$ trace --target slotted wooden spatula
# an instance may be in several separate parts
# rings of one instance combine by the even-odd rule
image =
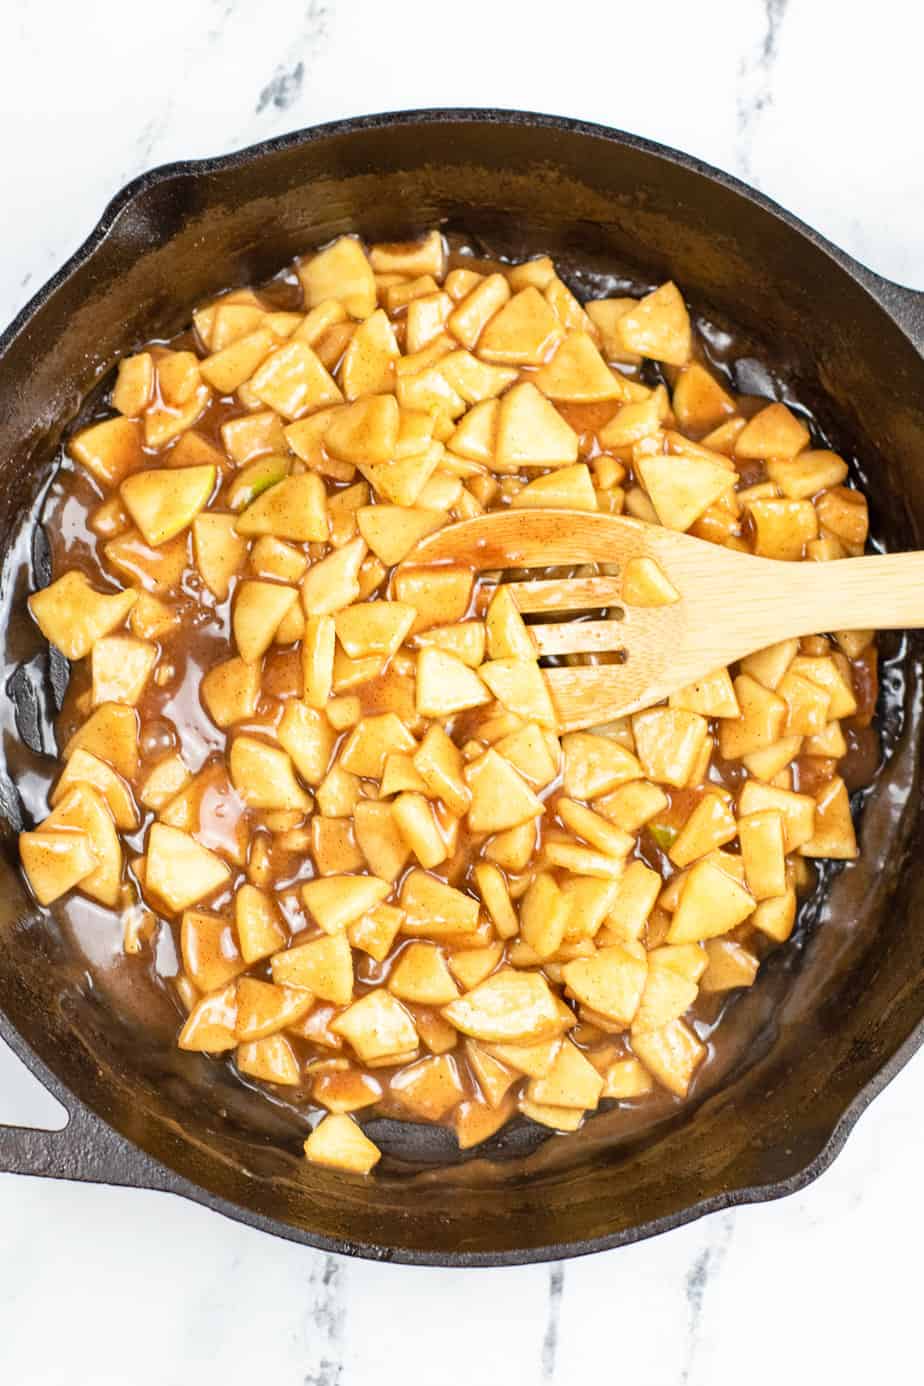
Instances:
[[[444,528],[420,543],[407,561],[419,564],[451,561],[478,570],[535,569],[596,563],[617,566],[617,576],[546,578],[509,584],[521,613],[543,613],[543,621],[530,626],[541,655],[621,653],[622,662],[546,669],[563,730],[587,727],[648,706],[740,658],[788,637],[867,628],[924,627],[924,552],[853,558],[823,563],[769,560],[735,552],[662,527],[623,517],[556,509],[516,509],[494,512]],[[633,606],[623,601],[623,579],[630,562],[652,558],[677,593],[677,599],[661,606]],[[591,619],[586,614],[608,608],[606,619]]]

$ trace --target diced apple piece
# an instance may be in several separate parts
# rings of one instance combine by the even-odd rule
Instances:
[[[335,627],[338,638],[349,656],[355,658],[377,655],[392,656],[400,646],[409,632],[416,615],[415,608],[402,602],[379,600],[374,602],[354,604],[336,613]]]
[[[863,494],[848,487],[838,486],[827,491],[817,499],[816,507],[818,518],[825,531],[852,551],[860,552],[868,537],[869,521],[867,500]]]
[[[495,741],[495,748],[500,755],[514,766],[533,788],[542,789],[558,776],[561,765],[561,749],[557,737],[547,729],[543,729],[535,723],[530,723]],[[482,731],[483,739],[488,739]]]
[[[440,798],[453,813],[461,817],[468,809],[471,795],[463,777],[463,763],[461,753],[441,727],[434,725],[429,730],[414,757],[413,764],[429,792]]]
[[[552,403],[530,382],[523,382],[507,392],[501,399],[497,423],[494,460],[500,470],[515,471],[525,467],[562,467],[577,463],[579,437],[557,411]]]
[[[740,719],[724,719],[719,726],[719,745],[722,757],[732,760],[773,745],[783,736],[788,714],[788,706],[784,699],[764,686],[748,674],[739,674],[734,681],[734,689],[741,711]]]
[[[278,416],[271,409],[230,419],[221,426],[221,438],[226,452],[236,465],[242,466],[265,453],[283,454],[286,450],[286,441],[282,423]]]
[[[606,916],[606,926],[610,933],[630,941],[641,938],[659,895],[662,883],[660,875],[640,860],[632,860],[619,881],[618,892]]]
[[[288,474],[290,463],[288,458],[276,455],[270,455],[258,459],[241,468],[228,488],[226,494],[227,503],[234,513],[238,514],[253,503],[256,499],[270,488],[280,483]]]
[[[252,736],[240,735],[233,740],[229,757],[229,768],[231,780],[240,797],[249,807],[259,809],[308,811],[311,806],[310,796],[297,784],[292,761],[286,751]]]
[[[569,915],[570,903],[549,873],[541,872],[535,875],[520,904],[519,927],[520,937],[534,952],[537,958],[544,959],[557,952],[562,942]]]
[[[775,691],[791,663],[798,653],[799,641],[794,638],[776,643],[743,659],[740,666],[742,673],[748,675],[762,684],[767,688]]]
[[[472,796],[468,814],[469,829],[474,833],[500,832],[519,825],[542,814],[542,803],[511,764],[490,747],[479,759],[467,767],[465,774]]]
[[[756,900],[782,895],[786,888],[786,877],[784,847],[784,830],[782,814],[775,810],[764,810],[742,817],[737,825],[748,888]]]
[[[643,826],[667,807],[668,800],[663,790],[646,780],[640,778],[626,783],[604,795],[595,802],[595,809],[626,832],[636,832]]]
[[[388,989],[401,1000],[428,1006],[444,1006],[458,997],[459,990],[449,971],[445,954],[441,948],[433,944],[413,941],[401,953],[388,981]]]
[[[258,663],[247,663],[238,656],[211,667],[203,676],[200,691],[203,704],[212,720],[223,729],[252,716],[256,709],[260,688],[260,669]]]
[[[641,1063],[635,1058],[616,1059],[607,1067],[604,1076],[604,1088],[601,1097],[625,1101],[648,1095],[654,1089],[651,1077]]]
[[[286,705],[278,730],[279,743],[291,758],[300,776],[310,785],[320,785],[327,771],[335,739],[333,730],[325,717],[318,711],[300,702],[291,702]]]
[[[374,273],[359,239],[353,236],[341,236],[329,246],[298,266],[298,276],[304,292],[306,306],[311,309],[331,298],[341,303],[352,318],[366,319],[376,311],[377,297]]]
[[[236,522],[238,533],[247,537],[266,535],[297,542],[322,542],[328,539],[328,522],[326,492],[322,478],[313,472],[306,472],[301,475],[284,477],[262,492],[240,515]]]
[[[163,901],[172,912],[181,913],[227,884],[230,877],[230,869],[215,853],[201,845],[189,833],[156,821],[151,827],[148,835],[145,880],[147,890]]]
[[[671,707],[699,713],[705,717],[728,718],[738,718],[742,712],[727,668],[723,667],[697,682],[679,690],[670,696],[669,703]]]
[[[446,326],[455,338],[470,350],[474,350],[485,327],[510,298],[510,287],[503,274],[492,274],[478,281],[469,293],[462,298],[457,307],[449,316]]]
[[[709,961],[700,983],[700,990],[705,993],[719,992],[752,985],[757,973],[759,961],[755,955],[738,943],[729,939],[713,939],[706,942],[705,947]]]
[[[341,1068],[318,1072],[312,1086],[312,1099],[335,1113],[349,1113],[375,1105],[382,1098],[382,1086],[374,1077],[348,1065]]]
[[[249,579],[241,583],[237,591],[232,618],[233,634],[241,657],[246,663],[256,664],[271,644],[281,623],[298,597],[295,587],[258,580]]]
[[[784,561],[797,561],[805,557],[805,545],[818,537],[818,518],[814,507],[810,501],[798,501],[781,498],[754,499],[747,507],[754,524],[755,534],[755,553],[763,557]]]
[[[696,806],[669,849],[669,857],[676,866],[685,867],[717,848],[733,840],[737,834],[737,825],[734,815],[725,798],[715,793],[707,793]]]
[[[461,934],[469,934],[475,930],[478,922],[479,908],[476,900],[423,870],[414,869],[404,878],[398,902],[405,912],[404,931],[415,934],[432,932],[434,937],[450,937]]]
[[[512,658],[519,660],[535,660],[537,656],[537,647],[507,586],[500,584],[489,603],[485,619],[488,650],[491,660]]]
[[[767,406],[754,415],[738,436],[735,445],[735,457],[750,460],[778,458],[792,458],[808,446],[810,439],[808,428],[782,403],[774,403]]]
[[[444,861],[449,854],[447,844],[442,835],[428,799],[421,794],[413,792],[406,792],[397,796],[392,805],[392,813],[402,837],[420,864],[429,869]]]
[[[234,515],[207,512],[197,515],[192,522],[195,562],[204,583],[218,600],[223,601],[228,596],[231,580],[242,568],[246,554],[247,544],[236,532]]]
[[[739,797],[739,816],[744,817],[750,814],[766,810],[776,810],[782,815],[784,831],[784,849],[787,854],[794,851],[812,838],[814,831],[816,804],[812,797],[779,788],[753,780],[749,780],[744,784]]]
[[[393,327],[385,313],[377,309],[353,333],[339,369],[340,385],[347,400],[356,400],[366,396],[379,396],[394,387],[396,361],[400,355]]]
[[[586,732],[576,732],[565,735],[561,742],[564,759],[564,788],[567,796],[578,799],[593,799],[629,781],[642,779],[644,772],[638,759],[615,739]]]
[[[513,1083],[518,1079],[516,1073],[502,1063],[486,1050],[471,1040],[465,1040],[465,1051],[468,1062],[477,1081],[481,1094],[490,1107],[497,1108]]]
[[[661,428],[669,413],[669,402],[666,391],[662,385],[653,391],[623,404],[598,433],[598,439],[601,447],[608,450],[619,450],[646,443],[650,439],[654,439],[660,434]],[[652,455],[660,449],[645,447],[645,455]],[[733,473],[727,480],[733,484]],[[627,391],[628,386],[624,384],[622,390]]]
[[[789,735],[810,736],[821,732],[829,721],[830,696],[826,690],[810,679],[795,671],[791,665],[777,687],[777,694],[785,700],[788,710],[784,731]]]
[[[324,1117],[304,1143],[304,1151],[309,1162],[325,1167],[363,1175],[368,1175],[381,1157],[381,1151],[364,1133],[349,1115],[333,1113]]]
[[[235,898],[235,920],[241,955],[248,966],[282,949],[286,942],[286,933],[271,897],[250,884],[244,884],[238,888]],[[275,981],[285,980],[274,976]]]
[[[297,1086],[302,1079],[297,1057],[289,1040],[283,1034],[275,1033],[268,1037],[240,1044],[235,1051],[235,1065],[240,1072],[261,1081],[286,1086]]]
[[[685,366],[679,375],[673,389],[672,406],[680,427],[685,433],[704,434],[717,427],[736,412],[735,401],[723,388],[711,372],[695,361]]]
[[[678,531],[687,531],[734,483],[735,474],[716,462],[703,458],[658,456],[644,457],[637,465],[637,472],[650,498],[661,525]]]
[[[399,432],[400,412],[395,396],[389,394],[371,396],[348,405],[336,413],[325,433],[324,445],[333,456],[347,462],[375,464],[392,462],[395,456]]]
[[[618,859],[626,857],[635,845],[635,838],[616,827],[607,819],[581,804],[566,797],[560,797],[556,804],[556,812],[565,826],[607,857]]]
[[[848,478],[848,468],[846,462],[835,453],[827,450],[807,450],[794,457],[774,457],[767,461],[767,476],[778,486],[784,497],[796,500],[808,499],[824,490],[839,486]]]
[[[565,964],[562,970],[562,976],[569,993],[583,1005],[621,1025],[628,1025],[633,1021],[644,991],[647,973],[647,964],[643,950],[616,945],[600,949],[591,958],[580,958]]]
[[[501,364],[538,366],[544,362],[551,348],[563,335],[562,328],[555,314],[536,287],[528,286],[508,299],[483,327],[477,338],[477,354],[485,360]]]
[[[97,862],[90,836],[87,832],[74,829],[54,828],[47,830],[43,827],[35,831],[20,833],[19,847],[22,863],[33,892],[41,905],[48,905],[77,885],[96,870]]]
[[[424,648],[418,655],[416,687],[416,708],[421,716],[443,719],[465,709],[482,705],[490,701],[491,694],[476,673],[451,654],[437,648]]]
[[[272,960],[273,981],[280,985],[306,989],[316,997],[339,1006],[348,1006],[353,998],[354,976],[350,943],[345,933],[339,932],[330,936],[318,938],[276,954]]]
[[[287,420],[295,420],[308,413],[342,402],[343,397],[339,388],[315,352],[305,341],[292,340],[268,354],[250,379],[250,387],[256,397]]]
[[[296,1024],[312,1007],[314,998],[310,992],[245,976],[238,984],[237,1003],[236,1036],[239,1042],[253,1042]]]
[[[411,1016],[401,1003],[384,988],[375,988],[355,1002],[332,1022],[331,1030],[346,1039],[362,1062],[376,1064],[389,1060],[392,1056],[415,1053],[418,1046],[418,1035]]]
[[[365,952],[379,962],[384,961],[391,949],[403,921],[404,916],[402,910],[390,905],[380,905],[348,927],[347,936],[352,946]]]
[[[237,1011],[236,995],[238,983],[232,982],[221,991],[201,998],[192,1009],[181,1031],[177,1042],[180,1049],[194,1052],[219,1053],[233,1049],[236,1044],[235,1030]]]
[[[138,825],[138,814],[130,789],[121,776],[102,760],[87,750],[78,747],[69,758],[50,798],[51,807],[56,807],[75,784],[87,784],[97,790],[105,800],[115,823],[116,827],[124,831],[133,831]]]
[[[301,888],[302,900],[317,924],[328,934],[335,934],[382,903],[391,890],[391,883],[372,876],[352,875],[336,875],[307,882]]]
[[[685,880],[677,909],[674,913],[668,936],[669,943],[690,943],[725,934],[754,912],[755,902],[751,894],[711,860],[702,860],[691,868]]]
[[[415,608],[415,616],[412,629],[414,633],[461,621],[468,609],[473,583],[473,575],[469,569],[449,567],[437,569],[404,568],[395,575],[394,588],[396,599]]]
[[[474,989],[443,1008],[443,1015],[463,1033],[473,1038],[498,1043],[508,1042],[525,1043],[552,1038],[565,1028],[555,997],[544,978],[538,973],[505,968],[491,976]]]
[[[535,1103],[523,1096],[519,1102],[519,1110],[522,1115],[535,1122],[546,1126],[557,1132],[574,1132],[581,1126],[584,1115],[583,1110],[572,1108]]]
[[[857,704],[847,663],[838,654],[833,657],[811,656],[799,656],[793,659],[789,672],[808,679],[827,693],[829,698],[828,715],[830,720],[853,716],[857,710]]]
[[[632,1044],[637,1056],[654,1078],[676,1096],[682,1098],[686,1096],[695,1071],[706,1056],[706,1049],[689,1025],[681,1019],[675,1019],[661,1029],[633,1035]]]
[[[132,780],[137,770],[138,760],[138,717],[135,710],[122,704],[110,703],[98,707],[70,739],[64,748],[62,759],[67,761],[76,750],[82,749],[107,762],[125,779]]]
[[[335,653],[335,628],[333,619],[329,614],[316,617],[308,617],[302,639],[302,662],[304,699],[309,706],[318,709],[324,708],[330,696],[333,679],[333,668]]]
[[[485,651],[485,629],[483,623],[478,621],[466,621],[422,632],[413,639],[412,643],[419,648],[435,648],[451,655],[470,668],[476,668],[483,662]]]
[[[680,599],[680,594],[654,559],[642,556],[629,559],[624,570],[621,594],[622,600],[628,605],[643,607],[656,607],[672,604]]]
[[[697,982],[662,960],[660,955],[674,951],[669,948],[655,948],[648,955],[648,969],[644,991],[632,1025],[633,1036],[641,1033],[659,1030],[685,1013],[694,1002],[698,993]],[[705,955],[701,964],[705,968]]]
[[[301,583],[301,594],[303,607],[307,617],[317,617],[336,612],[350,605],[359,595],[358,573],[366,552],[366,543],[361,537],[357,537],[312,565]]]
[[[604,1078],[575,1045],[566,1040],[562,1045],[548,1074],[541,1078],[532,1079],[526,1089],[529,1102],[545,1105],[581,1109],[594,1108],[598,1105],[604,1086]]]
[[[94,642],[91,659],[93,705],[98,706],[104,703],[113,702],[134,706],[140,699],[157,659],[157,647],[151,643],[127,636],[105,636]]]
[[[446,519],[439,512],[418,508],[389,505],[374,505],[360,508],[357,512],[357,521],[360,532],[369,547],[386,566],[390,567],[400,562],[407,556],[417,543],[444,523]]]
[[[83,429],[71,438],[67,446],[68,453],[79,462],[105,487],[115,487],[131,472],[143,465],[145,458],[143,450],[143,428],[136,419],[112,418]]]
[[[339,759],[342,768],[365,778],[380,778],[388,755],[395,753],[411,753],[417,750],[416,740],[393,711],[376,716],[363,718],[352,731],[343,746]]]
[[[115,569],[121,578],[126,578],[131,585],[138,585],[152,592],[165,592],[177,588],[188,565],[188,547],[185,533],[155,548],[146,543],[138,530],[132,528],[107,541],[102,548],[106,566]]]
[[[538,389],[550,399],[568,403],[590,403],[624,398],[624,391],[620,378],[608,368],[590,336],[584,331],[573,331],[568,333],[549,361],[532,377]]]
[[[478,673],[496,698],[513,713],[526,721],[554,729],[557,725],[557,716],[554,705],[542,672],[534,659],[503,658],[493,660],[481,666]]]
[[[82,573],[73,569],[29,598],[29,609],[45,638],[71,660],[84,659],[96,642],[122,625],[139,595],[134,591],[103,593],[96,592]]]
[[[123,503],[148,544],[154,547],[161,545],[188,527],[203,508],[207,505],[216,482],[216,467],[208,465],[192,467],[149,469],[132,474],[121,483],[120,492]]]
[[[223,916],[200,911],[186,910],[183,914],[181,926],[181,951],[184,971],[200,992],[213,992],[219,990],[242,972],[247,965],[238,948],[231,920]]]
[[[498,400],[486,400],[470,408],[459,421],[447,445],[453,457],[466,459],[474,463],[490,466],[494,458],[499,404]]]
[[[816,805],[813,836],[801,844],[799,849],[803,857],[821,857],[843,860],[853,860],[859,855],[850,807],[849,797],[844,780],[836,776],[820,788],[816,796]]]
[[[688,783],[702,750],[708,731],[708,721],[698,714],[670,708],[650,710],[633,715],[632,726],[638,757],[644,777],[681,788]]]
[[[614,331],[624,350],[675,366],[685,366],[690,357],[692,346],[690,320],[682,296],[674,283],[669,281],[639,300],[637,304],[619,316],[615,324]]]

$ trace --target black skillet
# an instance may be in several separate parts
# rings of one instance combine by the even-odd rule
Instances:
[[[694,1102],[644,1131],[602,1114],[575,1137],[544,1139],[515,1128],[491,1143],[483,1157],[460,1161],[444,1132],[378,1123],[386,1158],[368,1183],[306,1166],[299,1154],[305,1119],[230,1081],[227,1070],[196,1055],[177,1056],[167,1035],[146,1033],[97,986],[64,928],[28,900],[18,872],[15,835],[25,810],[14,786],[22,742],[45,745],[61,674],[23,613],[27,586],[48,579],[36,513],[64,430],[121,353],[183,327],[193,304],[221,288],[268,277],[293,256],[346,230],[391,240],[440,223],[511,257],[549,251],[568,270],[615,271],[643,288],[671,276],[712,323],[733,322],[754,345],[749,360],[736,362],[739,388],[779,394],[790,388],[861,462],[880,535],[890,547],[924,547],[924,296],[887,283],[748,187],[679,153],[599,127],[526,113],[458,110],[372,116],[290,135],[228,157],[161,168],[140,177],[114,199],[86,244],[34,298],[0,340],[0,526],[6,553],[0,592],[7,677],[0,782],[0,1033],[71,1114],[63,1133],[0,1128],[0,1170],[159,1189],[181,1194],[251,1225],[312,1246],[387,1260],[454,1266],[509,1264],[575,1255],[633,1242],[726,1206],[782,1196],[803,1186],[826,1168],[863,1110],[924,1038],[924,875],[913,868],[922,841],[917,753],[921,718],[919,644],[900,642],[890,650],[881,709],[890,759],[863,811],[861,861],[832,878],[808,907],[795,940],[773,957],[734,1014],[734,1026],[750,1037],[747,1060],[696,1091]]]

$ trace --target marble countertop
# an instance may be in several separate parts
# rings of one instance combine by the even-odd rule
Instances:
[[[807,1190],[782,1202],[719,1214],[649,1243],[572,1263],[498,1271],[454,1272],[381,1266],[336,1258],[277,1241],[167,1195],[0,1176],[0,1379],[12,1386],[231,1386],[256,1378],[276,1386],[570,1385],[589,1375],[644,1386],[757,1386],[822,1377],[852,1386],[876,1376],[908,1378],[918,1345],[917,1234],[924,1236],[920,1144],[924,1136],[924,1055],[918,1055],[865,1115],[835,1165]],[[368,111],[431,105],[505,105],[579,115],[675,145],[747,178],[884,275],[924,289],[924,135],[918,110],[924,11],[901,0],[835,8],[823,0],[667,0],[656,7],[536,0],[529,7],[474,0],[448,11],[417,0],[385,5],[375,0],[163,0],[143,10],[114,0],[5,0],[0,21],[0,103],[5,120],[5,221],[0,269],[0,318],[6,321],[87,235],[108,198],[129,178],[155,164],[216,153],[320,121]],[[56,1106],[8,1052],[0,1052],[0,1121],[57,1125]]]

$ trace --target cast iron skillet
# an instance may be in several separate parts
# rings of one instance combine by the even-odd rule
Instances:
[[[303,1123],[265,1097],[234,1087],[214,1063],[144,1038],[101,997],[61,929],[27,899],[18,873],[15,835],[23,813],[8,765],[18,728],[8,716],[0,766],[0,1033],[70,1112],[61,1133],[0,1128],[0,1170],[173,1191],[276,1235],[330,1250],[425,1265],[496,1265],[570,1256],[630,1243],[729,1205],[778,1197],[802,1187],[826,1168],[863,1110],[924,1038],[924,874],[903,869],[921,840],[918,776],[919,650],[910,643],[890,668],[894,752],[886,781],[864,809],[862,861],[836,878],[817,927],[775,956],[746,1000],[761,1036],[746,1065],[655,1132],[613,1143],[602,1115],[576,1137],[537,1142],[517,1130],[492,1142],[487,1157],[460,1162],[440,1133],[379,1125],[388,1156],[374,1182],[362,1182],[306,1166],[299,1154]],[[0,340],[0,522],[7,555],[1,589],[4,663],[27,670],[12,687],[18,717],[41,723],[56,674],[23,612],[25,582],[15,578],[14,556],[27,541],[62,430],[118,356],[147,338],[179,330],[196,301],[226,286],[265,278],[297,253],[349,229],[390,240],[442,222],[515,257],[547,251],[567,265],[634,266],[648,284],[672,275],[695,304],[742,325],[768,348],[856,441],[882,532],[894,547],[921,547],[924,528],[924,297],[880,279],[756,192],[682,154],[596,126],[522,113],[450,109],[368,117],[293,134],[227,157],[166,167],[140,177],[114,199],[86,244],[28,305]],[[31,581],[41,578],[38,546]]]

